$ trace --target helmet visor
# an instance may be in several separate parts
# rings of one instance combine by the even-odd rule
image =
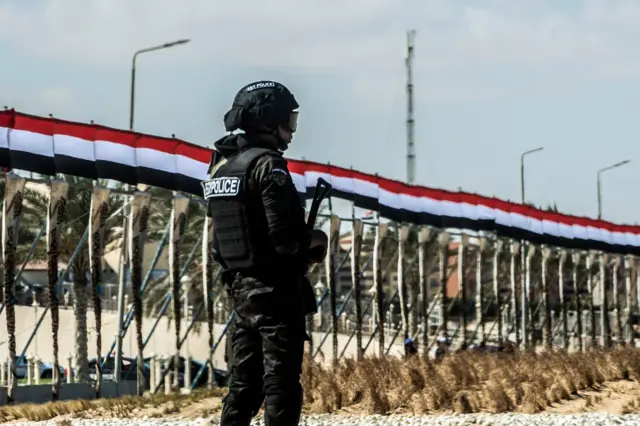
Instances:
[[[289,113],[289,117],[288,122],[286,126],[289,131],[293,133],[296,132],[299,112],[297,111],[293,111]]]

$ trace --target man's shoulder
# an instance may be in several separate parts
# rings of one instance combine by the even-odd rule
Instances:
[[[268,174],[275,170],[280,170],[288,174],[288,162],[284,159],[280,153],[270,151],[260,156],[255,163],[254,171],[259,174]]]
[[[275,183],[279,186],[285,186],[290,179],[290,174],[287,165],[287,161],[280,155],[266,155],[261,157],[260,157],[255,166],[253,171],[253,175],[257,182],[263,182],[265,183],[270,181]]]
[[[282,157],[282,154],[276,151],[268,151],[259,156],[256,162],[256,166],[271,167],[282,167],[286,168],[288,163],[284,157]]]

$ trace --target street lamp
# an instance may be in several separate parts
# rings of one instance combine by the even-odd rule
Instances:
[[[524,158],[525,156],[536,152],[541,151],[545,148],[543,147],[538,147],[538,148],[527,151],[521,154],[521,194],[522,204],[526,203],[525,202],[525,187],[524,166]]]
[[[124,299],[126,276],[128,269],[128,256],[126,256],[126,252],[122,247],[120,257],[120,270],[118,287],[117,308],[117,329],[119,331],[116,337],[115,370],[117,393],[119,395],[120,388],[122,360],[122,348],[124,317]],[[132,59],[130,105],[129,129],[133,131],[134,122],[135,84],[136,64],[136,59],[139,54],[155,51],[173,47],[179,45],[188,43],[190,39],[183,39],[156,46],[142,49],[135,52]],[[126,248],[127,234],[127,220],[129,209],[125,206],[124,212],[122,237],[124,244],[121,246]],[[124,189],[128,190],[129,186],[127,184]]]
[[[525,191],[524,157],[528,155],[537,152],[541,151],[545,148],[543,146],[523,152],[521,155],[521,177],[521,201],[523,205],[526,203]],[[527,333],[529,316],[528,318],[528,310],[523,308],[521,313],[522,313],[521,325],[522,327],[522,341],[524,346],[527,347]],[[522,240],[521,242],[520,255],[520,259],[522,271],[525,271],[528,251],[528,245],[526,241]],[[528,305],[528,295],[526,291],[522,291],[523,305],[524,306]],[[522,288],[525,288],[526,284],[526,274],[521,274]]]
[[[130,121],[129,125],[130,130],[133,130],[134,124],[134,114],[135,92],[136,59],[139,54],[160,50],[170,48],[175,46],[184,44],[188,43],[191,39],[183,39],[179,40],[152,47],[139,50],[134,53],[132,63],[131,85],[130,102]]]
[[[628,159],[614,164],[598,170],[597,175],[597,201],[598,215],[598,219],[601,219],[602,215],[601,207],[601,174],[606,171],[628,164],[632,160]]]

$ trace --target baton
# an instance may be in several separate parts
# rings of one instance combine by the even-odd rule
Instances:
[[[310,209],[307,223],[307,227],[312,230],[314,228],[321,202],[330,195],[332,189],[332,185],[322,178],[318,178],[315,190]]]

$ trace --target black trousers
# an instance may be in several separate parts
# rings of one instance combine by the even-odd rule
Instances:
[[[256,415],[264,401],[264,418],[266,426],[291,426],[298,425],[302,406],[303,391],[300,383],[304,346],[304,342],[308,337],[305,332],[305,318],[297,283],[291,280],[286,280],[275,285],[270,285],[251,277],[245,277],[238,275],[230,290],[234,304],[235,316],[235,329],[232,336],[231,376],[228,395],[223,399],[223,408],[221,418],[221,426],[249,426],[252,417]]]

